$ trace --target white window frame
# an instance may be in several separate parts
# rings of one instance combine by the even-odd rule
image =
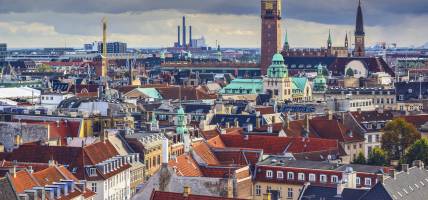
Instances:
[[[277,171],[277,178],[279,179],[283,179],[284,178],[284,174],[283,171]]]
[[[361,184],[361,178],[360,177],[356,177],[356,184],[359,185]]]
[[[287,175],[287,179],[290,180],[294,180],[294,172],[288,172]]]
[[[321,174],[320,177],[320,182],[325,183],[327,182],[327,175],[323,174]]]
[[[316,175],[312,173],[310,173],[309,176],[309,182],[316,182]]]
[[[298,180],[301,181],[305,181],[305,173],[298,173]]]
[[[369,186],[373,185],[371,183],[371,178],[365,178],[364,181],[364,185]]]
[[[266,177],[268,178],[272,178],[273,176],[273,171],[271,170],[267,170],[266,173]]]
[[[332,175],[331,178],[331,182],[334,183],[338,183],[339,180],[337,175]],[[334,180],[335,179],[337,180]]]
[[[96,182],[92,182],[91,185],[91,190],[96,193],[97,193],[97,183]]]
[[[96,176],[96,168],[91,167],[90,169],[89,167],[89,176]]]
[[[288,188],[287,193],[287,197],[288,199],[292,199],[293,197],[293,188]]]

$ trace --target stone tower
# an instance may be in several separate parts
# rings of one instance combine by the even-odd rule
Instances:
[[[260,66],[262,75],[266,75],[267,69],[271,63],[273,55],[280,52],[282,46],[281,37],[281,24],[280,26],[281,18],[281,0],[261,0],[261,16],[262,20],[261,29],[262,29],[261,36],[261,53]]]
[[[359,1],[359,5],[358,6],[356,19],[355,38],[355,48],[353,54],[356,57],[364,57],[365,55],[365,36],[363,18],[362,9],[361,5],[361,1]]]

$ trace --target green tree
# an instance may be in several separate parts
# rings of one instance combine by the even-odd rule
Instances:
[[[369,151],[368,161],[367,159],[367,164],[370,165],[383,166],[387,164],[386,154],[385,153],[381,148],[377,147],[374,147],[370,153]]]
[[[329,76],[329,72],[328,72],[327,68],[323,67],[322,72],[323,76],[327,76],[325,77]]]
[[[358,156],[354,159],[353,164],[366,164],[366,159],[363,152],[359,152]]]
[[[41,64],[43,65],[38,66],[37,71],[40,72],[48,72],[52,71],[52,67],[51,66],[46,64]]]
[[[355,76],[354,75],[354,73],[352,69],[350,68],[349,67],[346,71],[346,76],[351,77]]]
[[[414,144],[410,146],[404,158],[406,163],[410,164],[415,160],[421,160],[425,163],[428,163],[428,139],[424,138],[417,140]]]
[[[382,138],[382,148],[385,152],[389,160],[400,160],[404,155],[405,150],[417,140],[421,138],[421,135],[413,125],[407,122],[403,118],[398,118],[386,124]]]

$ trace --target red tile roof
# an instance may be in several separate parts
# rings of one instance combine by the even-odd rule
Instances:
[[[40,124],[44,125],[49,126],[49,137],[52,139],[58,138],[75,137],[79,137],[80,123],[81,122],[75,121],[67,121],[67,122],[63,120],[59,121],[59,123],[52,121],[43,121],[43,119],[40,119],[40,121],[34,120],[19,120],[28,124]]]
[[[210,147],[217,148],[225,148],[225,145],[222,140],[220,136],[221,135],[218,135],[208,140],[207,142]]]
[[[71,171],[75,171],[74,175],[81,180],[95,179],[99,178],[103,179],[107,177],[89,177],[85,172],[85,166],[90,165],[95,165],[105,160],[107,160],[115,156],[119,155],[113,145],[108,141],[104,142],[98,142],[87,146],[81,147],[55,146],[33,145],[35,144],[27,145],[21,145],[20,147],[9,153],[0,153],[0,159],[3,159],[11,161],[15,160],[25,162],[47,163],[51,160],[55,160],[57,163],[67,165]],[[124,165],[123,168],[127,168],[130,166]],[[117,170],[113,172],[119,171]]]
[[[195,160],[189,155],[185,154],[179,156],[175,159],[173,159],[169,161],[168,165],[176,170],[177,175],[182,176],[196,177],[197,176],[203,176],[203,174]]]
[[[262,151],[260,150],[251,150],[236,148],[226,148],[224,149],[213,149],[214,153],[219,160],[222,165],[232,165],[245,166],[257,163],[262,155]]]
[[[427,122],[428,122],[428,115],[415,115],[411,116],[404,116],[400,117],[402,118],[409,123],[413,124],[414,126],[418,128],[423,125]]]
[[[339,148],[338,142],[337,140],[314,138],[290,137],[263,136],[252,136],[230,135],[221,135],[222,140],[227,147],[236,147],[258,149],[263,149],[264,153],[269,154],[281,154],[286,151],[293,153],[300,153],[305,152],[318,151],[330,149],[334,150]]]
[[[316,120],[311,120],[310,126],[311,124],[311,126],[321,138],[338,140],[341,142],[353,142],[364,141],[364,137],[361,135],[357,133],[352,133],[352,137],[349,133],[352,131],[349,128],[345,127],[345,125],[337,120],[330,120],[318,119]]]
[[[197,195],[189,194],[188,197],[184,197],[182,193],[165,192],[159,191],[153,191],[151,195],[151,196],[150,200],[241,200],[237,198],[214,197],[212,196]]]
[[[210,166],[202,166],[200,168],[204,175],[204,177],[223,178],[232,178],[235,170],[239,169],[239,167],[226,167],[220,166],[222,167]]]
[[[192,144],[192,148],[195,153],[208,165],[219,165],[220,163],[214,154],[209,147],[206,142],[202,141],[200,142],[199,142]]]
[[[36,179],[34,179],[28,171],[24,170],[22,171],[20,171],[16,172],[16,176],[12,175],[11,177],[12,183],[13,184],[15,188],[17,193],[23,193],[25,189],[26,190],[30,188],[32,188],[39,185]]]
[[[260,112],[260,114],[264,115],[267,114],[274,114],[275,112],[273,107],[271,106],[259,106],[255,108],[255,111]]]

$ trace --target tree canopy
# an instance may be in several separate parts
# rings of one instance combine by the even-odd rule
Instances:
[[[359,152],[358,156],[354,159],[353,164],[366,164],[366,159],[363,152]]]
[[[404,156],[405,150],[417,140],[421,138],[420,132],[411,124],[407,122],[401,118],[397,118],[386,124],[382,138],[382,148],[385,152],[389,160],[400,160]]]
[[[404,158],[406,163],[411,164],[415,160],[421,160],[425,163],[428,163],[428,139],[424,138],[417,140],[414,144],[410,146]]]
[[[374,147],[370,153],[369,151],[368,161],[367,159],[367,164],[370,165],[383,166],[387,164],[386,154],[385,153],[381,148],[377,147]]]

